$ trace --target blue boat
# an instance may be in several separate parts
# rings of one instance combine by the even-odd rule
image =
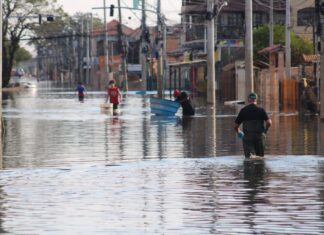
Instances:
[[[162,116],[174,116],[178,110],[180,106],[180,103],[175,101],[170,100],[151,97],[150,99],[151,113]]]

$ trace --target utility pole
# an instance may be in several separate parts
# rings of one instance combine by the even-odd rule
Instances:
[[[269,45],[272,46],[274,45],[273,27],[274,21],[274,13],[273,4],[273,0],[270,0],[270,15],[269,30]]]
[[[253,9],[252,8],[252,0],[246,0],[245,3],[245,21],[246,26],[245,41],[245,94],[246,100],[247,98],[249,93],[253,91],[254,91],[253,70],[253,42],[252,29],[253,25],[252,16]]]
[[[75,38],[75,32],[73,29],[72,36],[72,40],[73,52],[72,50],[73,58],[73,82],[76,82],[77,78],[76,80],[77,75],[76,77],[76,71],[78,67],[77,64],[78,66],[78,58],[76,52],[76,50],[78,43]]]
[[[79,43],[79,49],[78,54],[79,62],[78,60],[79,66],[79,77],[82,82],[84,82],[84,75],[83,71],[84,71],[83,65],[84,57],[84,17],[82,14],[81,19],[81,37]]]
[[[324,66],[324,0],[316,0],[315,2],[315,6],[316,14],[318,21],[316,32],[317,32],[317,37],[321,38],[319,44],[318,42],[317,48],[320,53],[320,67],[323,68]],[[321,82],[320,83],[320,91],[318,95],[320,95],[320,117],[323,122],[324,116],[324,82]],[[324,81],[324,69],[320,69],[320,81]]]
[[[162,20],[163,34],[163,46],[162,50],[163,56],[163,71],[162,75],[163,77],[163,81],[168,81],[169,70],[167,54],[167,26],[165,21],[165,17],[163,16]]]
[[[161,15],[161,1],[159,0],[157,2],[157,18],[156,35],[156,39],[155,44],[157,56],[157,69],[158,67],[157,76],[157,89],[158,97],[161,98],[163,97],[163,92],[162,73],[162,68],[161,61],[162,63],[161,54],[161,45],[160,41],[161,37],[161,27],[164,27],[162,26]]]
[[[120,0],[118,0],[118,4],[119,20],[118,30],[118,34],[119,40],[118,38],[119,48],[119,52],[122,58],[121,68],[123,76],[123,87],[124,91],[128,91],[128,85],[127,66],[127,54],[126,50],[127,50],[125,43],[126,45],[125,39],[123,35],[122,26],[122,22],[121,7]]]
[[[215,3],[214,0],[208,0],[207,5],[207,60],[208,58],[207,65],[207,77],[208,75],[207,84],[207,103],[213,105],[215,104],[216,95],[215,94],[215,55],[214,57],[215,45],[214,37],[215,31],[215,24],[213,14],[212,16]],[[218,2],[218,0],[215,1],[217,1],[216,5]]]
[[[105,69],[106,75],[110,76],[109,75],[109,59],[108,42],[108,31],[107,24],[106,7],[106,0],[103,0],[103,2],[104,8],[103,6],[104,14],[104,45],[105,61]]]
[[[0,36],[0,56],[1,60],[0,67],[0,94],[2,94],[2,59],[3,59],[2,54],[2,49],[3,43],[2,45],[3,39],[2,41],[3,30],[2,25],[3,21],[2,14],[2,0],[0,0]],[[4,168],[3,167],[3,159],[2,148],[2,144],[0,147],[1,152],[0,153],[0,169]],[[0,138],[2,142],[2,129],[1,127],[0,132]],[[2,115],[1,114],[0,122],[0,126],[2,127]],[[2,105],[2,95],[0,97],[0,102]],[[2,113],[2,106],[0,108],[1,113]]]
[[[87,32],[86,49],[87,47],[86,52],[86,61],[87,59],[86,64],[86,84],[89,84],[90,76],[90,29],[89,14],[87,14]]]
[[[146,0],[142,0],[142,26],[141,24],[142,30],[142,38],[140,56],[141,54],[141,62],[142,70],[141,68],[142,88],[145,90],[147,90],[147,63],[146,59],[148,51],[148,49],[146,39],[146,34],[150,32],[147,32],[146,23],[145,1]]]
[[[2,39],[3,33],[3,28],[2,23],[3,25],[3,20],[2,15],[3,17],[2,10],[2,0],[0,0],[0,56],[1,60],[0,61],[4,60],[3,59],[2,55],[3,41],[3,37]],[[0,91],[2,95],[2,63],[0,63]],[[1,101],[0,103],[2,103],[2,96],[0,96],[0,101]],[[2,120],[1,118],[0,121]],[[1,133],[1,129],[0,131]]]
[[[291,29],[290,10],[290,0],[286,0],[286,19],[285,30],[285,34],[286,40],[285,38],[286,43],[285,47],[286,67],[286,77],[287,79],[291,78],[291,46],[290,33]]]

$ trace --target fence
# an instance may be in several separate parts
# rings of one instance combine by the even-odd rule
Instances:
[[[283,79],[285,80],[280,81],[280,95],[281,111],[284,112],[292,112],[297,111],[299,102],[298,89],[298,81],[295,79]]]

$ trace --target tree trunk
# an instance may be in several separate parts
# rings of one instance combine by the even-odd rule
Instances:
[[[9,83],[14,62],[14,56],[19,47],[19,41],[15,40],[11,40],[11,45],[6,46],[5,44],[3,47],[3,70],[2,77],[3,75],[2,82],[2,87],[7,87]]]
[[[9,82],[11,75],[12,66],[10,66],[10,61],[8,57],[9,57],[7,52],[9,48],[3,47],[3,59],[2,63],[3,63],[2,83],[2,87],[8,87],[6,86],[10,83]]]

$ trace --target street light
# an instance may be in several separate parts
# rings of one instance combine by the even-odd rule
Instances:
[[[214,6],[214,15],[217,21],[217,18],[223,7],[229,6],[228,5],[228,1],[224,1],[218,9],[218,7],[216,3]]]

